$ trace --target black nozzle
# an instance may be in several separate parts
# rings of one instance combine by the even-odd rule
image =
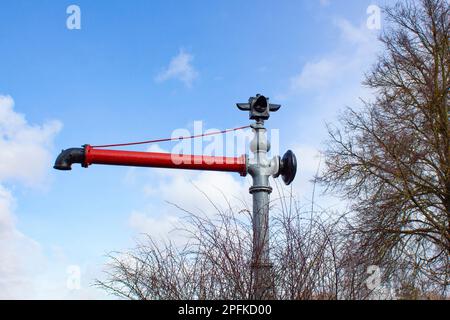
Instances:
[[[63,150],[57,158],[55,162],[54,169],[66,171],[71,170],[71,167],[73,163],[79,163],[83,165],[85,162],[85,149],[83,148],[70,148],[72,149]]]
[[[273,104],[269,104],[269,99],[262,95],[258,94],[257,93],[256,97],[250,97],[248,103],[238,103],[237,106],[241,111],[249,111],[251,121],[252,120],[260,121],[263,120],[268,120],[270,117],[270,113],[278,111],[281,107],[281,105]]]
[[[285,154],[281,160],[280,167],[280,176],[281,174],[283,180],[286,185],[290,185],[294,180],[296,175],[297,169],[297,162],[295,154],[290,150],[285,153]]]
[[[268,99],[265,97],[261,95],[257,95],[256,99],[253,102],[253,106],[252,106],[255,111],[259,113],[263,113],[267,111],[265,110],[268,110]]]

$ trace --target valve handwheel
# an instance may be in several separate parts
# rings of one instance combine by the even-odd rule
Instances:
[[[290,185],[293,181],[295,178],[297,170],[297,162],[295,154],[290,150],[286,152],[281,160],[280,167],[280,176],[281,174],[283,180],[286,185]]]

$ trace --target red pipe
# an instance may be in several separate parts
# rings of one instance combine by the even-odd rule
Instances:
[[[88,145],[85,148],[85,155],[84,166],[86,167],[92,164],[116,165],[129,166],[167,168],[215,171],[234,172],[241,173],[241,176],[246,176],[247,172],[246,156],[236,157],[217,157],[207,156],[185,155],[179,155],[167,153],[139,152],[112,150],[96,149]]]

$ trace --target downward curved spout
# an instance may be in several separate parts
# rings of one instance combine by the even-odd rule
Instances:
[[[63,150],[57,158],[54,165],[54,169],[66,171],[73,169],[71,167],[73,163],[79,163],[83,165],[84,167],[85,161],[85,148],[69,148],[71,149]]]

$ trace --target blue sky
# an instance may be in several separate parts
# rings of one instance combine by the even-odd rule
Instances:
[[[92,167],[86,170],[76,166],[72,172],[58,172],[51,169],[59,150],[88,143],[95,144],[166,137],[176,128],[192,129],[193,121],[202,120],[204,127],[225,129],[248,124],[247,115],[238,111],[233,104],[261,92],[284,107],[267,122],[268,127],[280,129],[281,152],[289,148],[296,151],[300,164],[300,173],[293,187],[305,203],[310,192],[309,181],[318,165],[317,152],[326,136],[325,123],[334,119],[339,111],[347,105],[357,106],[359,97],[370,98],[370,92],[360,86],[361,77],[374,61],[379,46],[376,39],[380,31],[367,26],[369,4],[384,5],[385,1],[338,0],[272,1],[109,1],[1,0],[0,5],[0,159],[8,158],[0,167],[0,236],[3,240],[1,257],[12,261],[0,271],[0,283],[5,288],[0,297],[63,298],[102,298],[105,294],[89,286],[96,277],[100,277],[107,252],[129,248],[141,232],[167,231],[169,222],[177,220],[177,212],[164,201],[172,201],[188,207],[203,207],[202,201],[188,185],[192,181],[209,191],[216,184],[228,194],[248,188],[248,182],[236,175],[108,167]],[[81,10],[81,30],[70,30],[66,28],[67,6],[77,4]],[[81,290],[69,290],[66,285],[67,267],[72,265],[81,267]],[[165,150],[171,145],[160,145]]]

